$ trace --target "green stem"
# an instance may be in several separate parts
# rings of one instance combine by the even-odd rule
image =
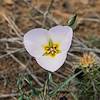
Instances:
[[[52,80],[51,77],[52,76],[51,72],[48,72],[48,76],[46,81],[45,82],[43,92],[43,100],[47,100],[49,91],[49,86]]]

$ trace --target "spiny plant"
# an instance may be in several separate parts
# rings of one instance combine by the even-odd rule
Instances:
[[[100,73],[100,66],[96,63],[95,58],[91,56],[91,55],[87,53],[87,54],[85,53],[81,59],[80,64],[78,68],[80,70],[82,70],[82,74],[81,75],[76,77],[77,78],[76,83],[77,90],[78,88],[76,95],[77,93],[77,97],[79,98],[79,100],[81,99],[82,100],[86,99],[84,100],[99,100],[100,96],[100,75],[99,77]]]

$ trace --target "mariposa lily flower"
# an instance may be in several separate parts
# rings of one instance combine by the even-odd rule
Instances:
[[[46,70],[53,72],[59,69],[63,64],[66,59],[67,55],[67,53],[71,45],[73,33],[72,28],[68,26],[64,26],[58,25],[59,26],[52,27],[52,28],[48,30],[41,28],[39,28],[33,29],[27,32],[24,36],[24,45],[26,49],[31,56],[35,57],[36,60],[39,65]]]

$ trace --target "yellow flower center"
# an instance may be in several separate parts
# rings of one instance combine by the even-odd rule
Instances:
[[[85,53],[81,59],[80,60],[80,64],[84,66],[82,67],[89,67],[89,65],[91,65],[95,62],[93,56],[89,54]]]
[[[54,58],[57,54],[61,53],[60,46],[60,44],[58,43],[53,43],[52,40],[49,40],[48,44],[47,44],[43,46],[44,52],[45,53],[42,55],[47,56]]]

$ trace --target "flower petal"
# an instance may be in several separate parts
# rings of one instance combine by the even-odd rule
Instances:
[[[34,57],[38,57],[42,56],[44,52],[43,51],[42,45],[46,44],[47,42],[48,44],[48,35],[47,37],[48,30],[40,28],[36,28],[38,29],[33,29],[28,32],[24,35],[24,44],[26,49],[30,55]]]
[[[72,28],[68,26],[63,26],[60,25],[56,26],[50,29],[48,33],[49,33],[50,36],[54,43],[55,42],[59,42],[61,45],[61,47],[62,51],[66,51],[66,53],[69,49],[71,45],[73,33]]]
[[[37,63],[43,68],[46,70],[53,72],[59,69],[63,64],[66,58],[67,54],[66,52],[62,52],[64,53],[59,53],[56,57],[52,58],[48,56],[42,56],[39,58],[38,59],[36,58]]]

